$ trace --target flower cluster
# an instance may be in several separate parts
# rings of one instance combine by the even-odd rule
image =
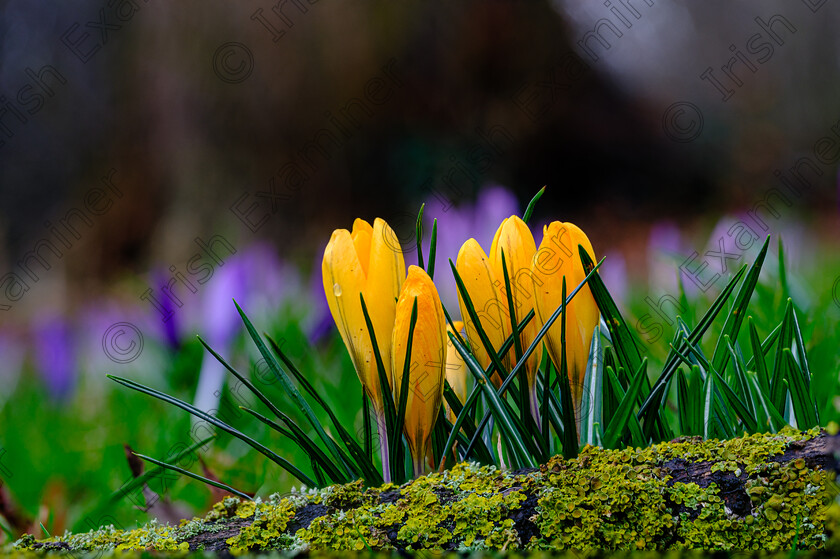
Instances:
[[[483,369],[491,371],[490,378],[497,391],[523,356],[523,349],[536,344],[523,361],[530,414],[537,426],[540,422],[537,376],[543,362],[543,342],[557,370],[566,369],[576,409],[580,406],[583,380],[592,334],[600,320],[599,310],[587,284],[564,308],[562,319],[553,322],[543,337],[538,335],[551,316],[564,305],[565,283],[574,288],[587,276],[577,248],[581,246],[594,261],[594,251],[586,235],[576,225],[555,221],[545,227],[539,248],[525,220],[513,214],[499,225],[488,255],[473,237],[463,242],[453,268],[463,287],[458,300],[463,321],[445,321],[452,315],[444,310],[432,277],[421,266],[410,266],[406,276],[405,261],[392,228],[379,217],[372,224],[357,218],[351,230],[341,229],[334,231],[324,253],[322,268],[324,289],[332,315],[372,407],[379,431],[383,473],[387,482],[394,437],[383,436],[389,428],[387,418],[389,400],[404,411],[403,430],[416,476],[426,471],[427,459],[435,465],[431,442],[447,383],[463,405],[467,397],[467,367],[455,344],[465,333],[471,356]],[[446,416],[454,425],[457,415],[448,404]],[[519,322],[533,311],[535,317],[520,329]],[[501,350],[513,335],[515,351]],[[492,365],[500,359],[502,367]]]

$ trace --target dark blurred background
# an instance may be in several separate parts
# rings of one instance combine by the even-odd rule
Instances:
[[[286,257],[308,260],[334,227],[349,226],[354,216],[389,218],[407,231],[419,204],[436,192],[442,208],[469,202],[485,183],[503,183],[524,203],[541,185],[549,188],[537,216],[584,222],[600,247],[623,243],[646,223],[666,217],[680,223],[746,206],[773,182],[773,169],[784,168],[838,122],[836,8],[829,2],[651,2],[639,0],[612,3],[555,1],[369,2],[292,0],[285,2],[103,2],[3,2],[0,71],[4,107],[0,121],[0,260],[7,271],[60,219],[112,170],[122,196],[90,226],[77,225],[82,237],[17,306],[32,309],[44,303],[66,304],[147,270],[156,261],[184,263],[194,251],[194,237],[222,234],[233,244],[268,238]],[[662,131],[666,110],[673,102],[690,102],[703,113],[702,131],[690,141],[675,141]],[[799,213],[835,209],[834,169],[829,167],[794,209]],[[269,215],[254,234],[230,208],[248,211],[252,224]],[[691,128],[697,116],[684,112],[670,126]],[[731,70],[738,83],[720,69],[738,54],[753,64],[738,61]],[[710,67],[721,86],[700,77]],[[257,197],[273,185],[280,198]],[[763,39],[750,39],[775,17]],[[735,93],[723,102],[718,86]]]
[[[701,253],[754,209],[765,227],[751,221],[757,234],[784,234],[793,286],[805,302],[822,300],[796,281],[797,267],[837,259],[840,86],[838,63],[840,7],[828,0],[714,1],[607,0],[459,1],[244,0],[239,2],[138,0],[0,1],[0,411],[0,432],[19,477],[11,484],[16,499],[33,519],[50,492],[34,472],[30,491],[20,476],[43,460],[85,459],[89,469],[125,468],[122,442],[165,448],[172,440],[127,429],[67,443],[49,430],[26,431],[26,413],[9,411],[30,376],[44,380],[52,397],[31,405],[61,409],[76,385],[92,390],[72,405],[103,398],[104,373],[149,375],[189,398],[202,391],[196,378],[221,382],[186,339],[197,331],[233,345],[230,297],[251,293],[250,308],[274,318],[288,312],[300,319],[299,340],[319,340],[331,327],[320,285],[320,257],[333,228],[350,228],[355,217],[383,217],[393,226],[406,251],[413,252],[414,222],[420,205],[455,231],[445,257],[454,257],[460,242],[474,234],[487,248],[498,220],[523,208],[542,185],[548,188],[534,215],[535,226],[556,219],[575,222],[586,230],[598,255],[609,255],[602,272],[621,303],[633,287],[637,302],[676,289],[676,267],[694,251]],[[129,322],[147,337],[142,360],[122,362],[102,344],[111,324]],[[24,460],[27,445],[42,436],[48,448]],[[116,481],[106,475],[90,492],[112,491]],[[107,407],[128,414],[132,408],[114,396]],[[162,294],[167,284],[179,293],[181,306]],[[220,470],[236,462],[235,457],[215,458]],[[99,448],[110,454],[101,464],[90,453]],[[831,277],[818,289],[831,301]],[[328,350],[346,360],[333,336]],[[72,481],[60,499],[74,500]],[[242,484],[258,488],[265,475]],[[634,324],[645,309],[629,312]]]

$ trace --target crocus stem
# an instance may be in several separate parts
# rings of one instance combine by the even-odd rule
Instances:
[[[380,451],[382,466],[382,472],[384,483],[391,483],[390,460],[389,448],[388,441],[388,433],[384,414],[376,414],[376,421],[378,430]]]
[[[530,408],[531,414],[536,425],[541,433],[542,429],[540,418],[540,414],[538,406],[538,399],[535,382],[529,387],[530,403]]]
[[[425,466],[426,451],[422,450],[417,452],[416,454],[412,454],[412,465],[415,478],[419,477],[425,473],[426,465]]]

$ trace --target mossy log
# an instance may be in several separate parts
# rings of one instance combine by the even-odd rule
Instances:
[[[184,521],[179,528],[153,524],[131,531],[108,529],[38,542],[31,540],[18,542],[18,549],[133,549],[230,551],[235,554],[258,550],[391,549],[410,551],[421,549],[653,549],[682,548],[768,550],[793,548],[837,549],[834,536],[840,521],[833,480],[840,466],[840,436],[814,430],[805,433],[789,430],[773,435],[756,435],[724,441],[703,441],[698,438],[679,439],[643,449],[605,450],[586,446],[575,460],[552,459],[540,468],[509,472],[463,463],[441,474],[428,475],[403,486],[390,485],[365,489],[361,482],[252,501],[226,498],[203,519]]]

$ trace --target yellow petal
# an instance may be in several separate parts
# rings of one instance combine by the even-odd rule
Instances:
[[[338,327],[360,380],[372,401],[377,416],[382,416],[383,409],[378,372],[373,354],[371,341],[360,303],[360,293],[364,295],[384,365],[386,378],[391,378],[390,342],[393,328],[396,300],[405,272],[402,251],[393,248],[396,236],[383,220],[376,219],[373,227],[361,218],[354,221],[352,233],[342,229],[334,232],[324,254],[322,269],[324,287],[331,313]]]
[[[422,469],[434,424],[442,401],[446,343],[444,315],[437,291],[430,277],[419,267],[411,266],[397,302],[392,341],[392,368],[394,376],[395,399],[398,403],[402,389],[409,389],[405,419],[405,432],[416,468]],[[406,352],[412,312],[415,298],[417,302],[417,318],[413,336],[408,387],[401,386],[406,359]]]
[[[357,218],[354,222],[351,234],[356,251],[366,277],[368,274],[368,268],[370,257],[370,249],[373,230],[371,226],[367,221]]]
[[[391,362],[390,341],[393,329],[397,298],[405,276],[405,267],[403,255],[399,245],[394,243],[396,236],[393,231],[384,220],[377,218],[373,225],[370,246],[370,258],[366,288],[364,292],[366,304],[371,318],[383,362],[389,367]],[[392,371],[387,371],[388,379],[392,378]]]
[[[531,264],[536,251],[536,245],[530,230],[522,219],[514,215],[504,220],[496,232],[489,257],[495,277],[500,282],[502,301],[507,305],[507,300],[502,263],[503,252],[513,299],[517,322],[521,321],[533,308],[536,312],[534,302],[534,285],[531,275]],[[542,343],[539,348],[532,353],[526,364],[526,371],[529,387],[534,388],[534,381],[542,355]],[[522,350],[526,350],[535,338],[539,329],[539,322],[535,316],[520,335]],[[512,365],[515,364],[515,354],[510,352]],[[510,331],[514,330],[511,324]]]
[[[501,299],[500,284],[493,271],[488,258],[479,244],[475,239],[468,239],[461,248],[458,255],[456,266],[472,302],[480,323],[495,350],[498,351],[511,331],[506,302]],[[464,300],[459,291],[459,301],[461,313],[464,319],[466,333],[473,353],[480,364],[486,369],[491,359],[479,337],[477,328],[470,317]],[[497,388],[501,383],[501,378],[495,373],[492,379]],[[508,356],[502,361],[509,372],[510,360]]]
[[[362,265],[359,260],[351,234],[345,228],[334,231],[325,250],[322,265],[322,279],[329,308],[341,336],[349,353],[355,369],[375,408],[381,413],[383,404],[380,394],[378,377],[373,360],[372,348],[360,302],[359,294],[364,292],[366,280]]]
[[[556,221],[545,227],[543,239],[534,257],[531,270],[535,286],[535,298],[538,317],[542,325],[562,303],[562,280],[566,276],[567,296],[586,276],[579,254],[577,245],[582,245],[593,260],[595,259],[591,244],[583,231],[573,224]],[[576,406],[580,406],[586,364],[593,330],[600,320],[600,313],[587,284],[577,294],[567,308],[566,317],[566,348],[568,373]],[[560,363],[561,351],[561,316],[552,326],[544,339],[550,356],[556,365]]]
[[[447,334],[446,366],[445,371],[446,380],[461,403],[465,403],[467,396],[467,377],[468,373],[466,364]],[[461,332],[464,324],[460,321],[454,321],[455,331],[448,324],[446,327],[447,332]],[[457,418],[447,404],[446,406],[448,418],[454,423]]]

